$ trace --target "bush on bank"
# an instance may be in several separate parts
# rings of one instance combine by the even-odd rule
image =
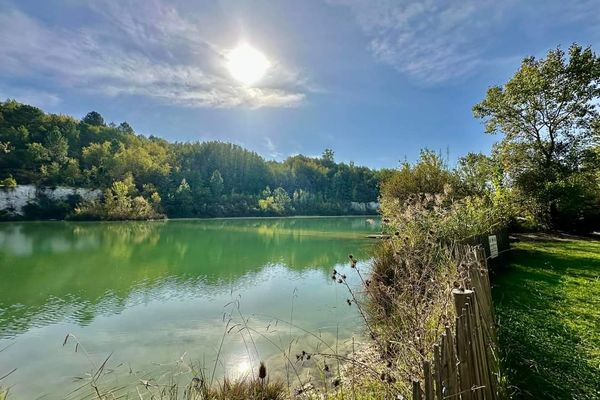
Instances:
[[[368,312],[368,323],[372,325],[373,338],[382,352],[395,366],[397,376],[406,382],[421,376],[421,363],[432,356],[433,344],[437,342],[446,325],[453,325],[455,319],[451,291],[458,284],[461,272],[461,260],[457,249],[471,238],[503,229],[511,219],[500,190],[488,189],[479,193],[463,179],[459,170],[450,170],[437,154],[426,151],[415,165],[406,164],[383,185],[381,198],[382,216],[389,239],[383,241],[377,249],[370,278],[366,283],[366,308]]]

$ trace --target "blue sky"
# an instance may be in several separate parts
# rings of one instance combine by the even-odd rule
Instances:
[[[497,138],[485,135],[480,121],[473,119],[470,107],[482,99],[488,86],[505,82],[514,72],[525,55],[543,56],[549,48],[577,43],[600,47],[600,1],[372,0],[239,0],[217,1],[189,0],[1,0],[0,5],[0,97],[21,100],[49,111],[81,117],[91,110],[99,111],[108,121],[128,121],[139,133],[156,135],[172,141],[217,140],[233,142],[258,152],[268,159],[282,159],[293,154],[319,155],[325,148],[334,148],[337,160],[375,167],[395,167],[401,159],[415,160],[423,147],[449,153],[451,161],[470,151],[487,151]],[[262,52],[272,64],[261,81],[248,87],[234,80],[225,67],[227,53],[243,40]]]

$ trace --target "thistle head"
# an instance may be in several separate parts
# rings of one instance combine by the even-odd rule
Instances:
[[[259,368],[259,375],[258,373],[259,379],[263,380],[266,378],[267,374],[267,370],[265,364],[261,360]]]

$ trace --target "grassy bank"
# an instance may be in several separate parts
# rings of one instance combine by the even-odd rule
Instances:
[[[547,240],[541,241],[522,241],[515,244],[511,264],[495,277],[493,293],[499,326],[499,342],[506,374],[514,392],[514,398],[533,399],[599,399],[600,393],[600,241],[578,240]]]

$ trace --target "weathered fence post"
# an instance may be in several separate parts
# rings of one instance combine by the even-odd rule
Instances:
[[[473,398],[471,391],[473,384],[473,377],[471,372],[472,364],[470,358],[470,344],[469,332],[467,324],[467,310],[465,307],[469,296],[473,295],[473,290],[466,290],[454,289],[453,292],[456,314],[456,346],[459,365],[459,390],[462,399],[469,400]]]
[[[413,400],[422,400],[422,398],[421,389],[419,381],[415,380],[413,380],[412,391],[412,396]]]
[[[446,326],[445,332],[446,346],[446,361],[448,368],[448,377],[447,381],[448,389],[445,395],[457,393],[459,391],[459,387],[458,370],[457,366],[458,360],[457,353],[455,345],[455,341],[453,337],[452,331],[449,326]]]
[[[444,396],[444,392],[442,384],[443,367],[442,366],[442,356],[440,352],[440,347],[437,343],[433,347],[434,361],[435,393],[437,400],[443,400]],[[442,342],[444,340],[442,337]]]
[[[429,361],[423,361],[424,383],[425,400],[435,400],[434,395],[434,389],[432,376],[431,369],[431,365]]]

